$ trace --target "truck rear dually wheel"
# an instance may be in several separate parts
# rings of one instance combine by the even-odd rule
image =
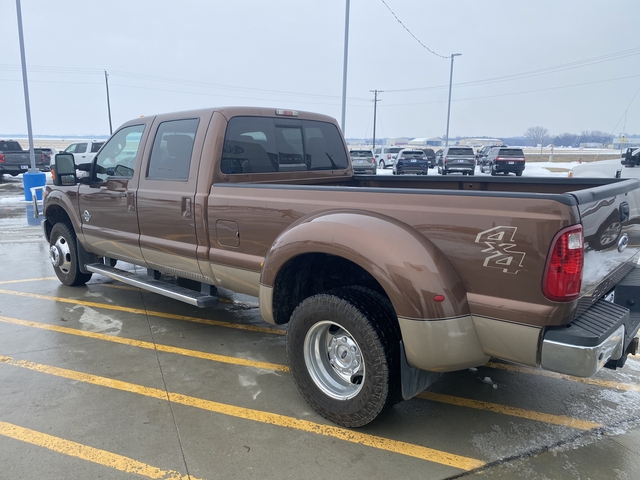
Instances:
[[[302,301],[292,314],[287,333],[287,353],[294,380],[303,397],[319,414],[337,424],[347,427],[358,427],[368,424],[399,399],[399,340],[392,326],[385,324],[388,317],[380,302],[355,289],[344,288],[313,296]]]
[[[50,239],[50,259],[57,276],[62,283],[69,286],[77,286],[86,284],[92,277],[92,273],[82,273],[79,268],[76,246],[76,237],[72,227],[66,223],[56,223],[51,230]]]

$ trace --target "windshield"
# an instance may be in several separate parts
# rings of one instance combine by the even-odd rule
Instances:
[[[400,147],[392,147],[394,148],[389,148],[388,151],[390,153],[398,153],[403,149]]]

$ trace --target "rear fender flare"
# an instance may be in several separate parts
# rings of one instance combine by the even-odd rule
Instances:
[[[318,213],[301,220],[280,235],[267,253],[261,276],[261,287],[272,288],[281,269],[288,261],[300,255],[314,253],[323,253],[344,258],[358,265],[374,277],[382,287],[391,301],[398,317],[410,319],[445,319],[470,314],[463,282],[446,256],[430,241],[414,229],[396,219],[368,212],[349,210],[333,212]],[[433,300],[438,294],[445,297],[440,301]]]

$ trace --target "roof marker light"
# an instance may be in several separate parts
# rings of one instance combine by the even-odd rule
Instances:
[[[294,110],[287,110],[279,109],[275,111],[276,115],[285,116],[290,116],[297,117],[299,116],[299,112]]]

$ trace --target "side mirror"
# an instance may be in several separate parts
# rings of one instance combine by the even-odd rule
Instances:
[[[77,184],[76,172],[76,168],[73,154],[65,153],[55,155],[55,162],[52,166],[52,179],[55,186],[72,186]]]

